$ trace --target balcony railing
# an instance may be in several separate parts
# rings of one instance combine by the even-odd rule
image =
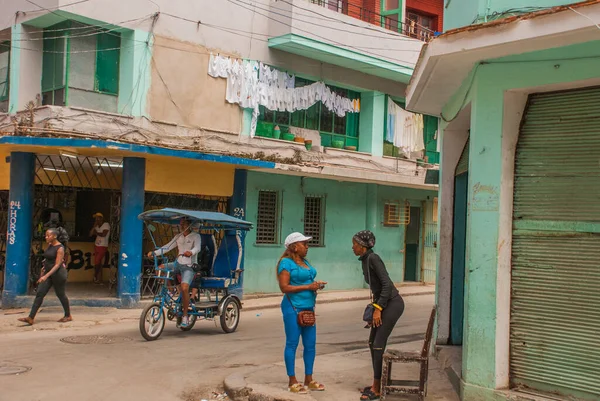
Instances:
[[[375,12],[356,5],[352,4],[347,0],[308,0],[309,2],[354,18],[385,28],[422,41],[427,42],[434,37],[434,31],[426,27],[420,25],[415,21],[408,19],[399,22],[398,14],[393,14],[385,16]]]

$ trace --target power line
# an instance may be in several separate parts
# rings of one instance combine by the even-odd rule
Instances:
[[[147,19],[153,16],[155,14],[149,14],[143,17],[128,20],[112,23],[108,23],[96,25],[90,25],[75,27],[71,27],[55,29],[50,29],[46,28],[35,30],[30,30],[26,32],[14,32],[19,35],[32,34],[40,34],[57,32],[76,31],[88,29],[102,29],[105,27],[117,27],[114,29],[118,29],[123,27],[123,25],[133,22],[142,21]],[[41,40],[37,38],[27,39],[25,40]]]
[[[333,43],[340,46],[345,46],[349,49],[353,49],[356,51],[368,54],[377,57],[381,57],[380,54],[373,53],[342,43],[332,40],[329,38],[318,35],[313,32],[307,31],[303,29],[295,27],[295,29],[302,32],[307,33],[316,37]],[[287,27],[292,28],[292,25],[281,21],[268,15],[263,14],[256,12],[258,14],[264,17],[286,26]],[[245,9],[249,11],[255,11],[243,6],[242,4],[248,5],[248,3],[245,3],[240,0],[226,0],[229,2],[237,6]],[[401,66],[405,64],[416,65],[416,63],[406,61],[393,58],[388,59],[398,62]],[[320,25],[298,19],[299,21],[304,22],[317,26],[322,26]],[[287,18],[287,16],[285,15],[273,12],[273,14],[279,15]],[[271,12],[272,11],[256,7],[262,10]],[[393,49],[384,49],[387,50],[393,51]]]
[[[404,38],[397,35],[401,33],[385,29],[384,32],[369,26],[363,26],[355,24],[322,14],[313,10],[306,8],[300,6],[287,0],[278,0],[290,5],[295,8],[320,16],[325,18],[316,18],[325,21],[331,21],[333,22],[369,30],[390,36],[393,36],[393,38],[383,38],[379,35],[370,35],[360,34],[361,36],[365,36],[383,39],[385,40],[408,41],[413,41],[416,39]],[[374,12],[373,11],[372,15],[380,18],[384,17]],[[273,8],[277,9],[281,11],[287,11],[280,8],[270,6]],[[358,34],[357,32],[353,31],[345,31],[351,33]],[[299,14],[306,17],[310,16],[307,14]],[[372,25],[369,21],[363,21],[370,25]],[[406,23],[401,22],[402,26]],[[349,2],[347,6],[350,6]],[[417,24],[417,25],[422,27],[421,25]],[[340,13],[344,15],[346,14]]]
[[[206,26],[210,28],[228,31],[229,33],[237,32],[246,34],[248,35],[240,35],[254,40],[253,35],[256,35],[266,37],[270,39],[271,35],[265,33],[253,32],[237,29],[235,28],[225,27],[199,21],[195,21],[184,17],[180,17],[172,14],[166,13],[160,13],[163,15],[188,22],[200,26]],[[360,49],[383,50],[387,50],[397,52],[420,52],[420,50],[405,49],[401,49],[379,48],[367,47],[355,46],[355,48]],[[268,40],[263,40],[257,39],[259,40],[268,43]]]

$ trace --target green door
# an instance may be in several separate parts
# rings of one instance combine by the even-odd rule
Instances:
[[[406,228],[405,243],[405,268],[404,281],[417,282],[417,273],[419,257],[419,253],[421,217],[421,211],[420,207],[410,207],[410,221]]]
[[[585,89],[530,95],[515,155],[512,261],[512,281],[510,345],[510,376],[512,386],[549,394],[562,399],[600,400],[600,88]]]
[[[466,258],[466,240],[467,218],[468,192],[469,141],[467,141],[455,171],[454,202],[453,241],[452,263],[451,286],[451,299],[450,344],[455,345],[462,345],[463,339],[465,278]]]

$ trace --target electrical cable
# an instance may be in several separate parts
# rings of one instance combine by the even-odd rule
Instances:
[[[303,29],[295,27],[287,23],[281,21],[268,15],[257,12],[257,14],[290,28],[293,28],[301,32],[307,33],[316,37],[320,39],[325,40],[340,46],[356,50],[361,53],[365,53],[377,57],[381,57],[380,54],[373,53],[345,44],[332,40],[329,38],[318,35],[313,32],[307,31]],[[226,0],[232,4],[249,11],[254,11],[241,4],[248,4],[238,0]],[[417,64],[410,62],[393,58],[387,58],[390,60],[397,61],[401,66],[405,66],[408,64],[413,66]],[[303,21],[313,25],[320,26],[320,25],[305,21]],[[277,13],[272,13],[285,17],[287,16]],[[300,19],[297,20],[301,21]]]

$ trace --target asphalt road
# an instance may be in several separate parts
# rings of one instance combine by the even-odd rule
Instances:
[[[22,332],[7,332],[0,334],[0,401],[33,401],[174,400],[199,401],[211,390],[218,388],[227,375],[236,371],[282,360],[284,343],[283,325],[279,309],[243,312],[238,330],[231,334],[225,334],[212,322],[200,322],[189,332],[182,332],[170,321],[158,341],[146,342],[139,333],[137,320],[132,319],[117,323],[79,329],[41,330]],[[366,347],[368,332],[361,321],[365,301],[317,305],[318,329],[318,355],[362,349]],[[434,299],[433,295],[405,297],[406,309],[391,337],[390,344],[406,343],[422,339]],[[65,342],[64,338],[91,336],[110,336],[123,341],[110,344],[73,344]],[[32,368],[28,372],[17,375],[1,375],[10,367],[21,366]]]

